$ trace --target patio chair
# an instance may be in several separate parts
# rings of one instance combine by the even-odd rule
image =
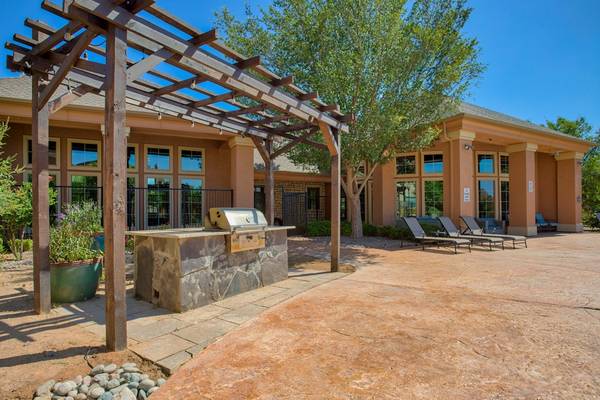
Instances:
[[[442,216],[437,218],[449,237],[470,240],[472,244],[477,244],[477,243],[489,246],[489,250],[493,252],[493,247],[496,246],[501,247],[504,251],[504,239],[496,237],[486,237],[479,235],[469,235],[461,234],[459,230],[453,222],[449,217]]]
[[[470,216],[462,216],[460,217],[465,224],[467,228],[464,233],[469,232],[474,235],[485,237],[493,237],[500,238],[506,241],[512,241],[514,250],[516,248],[516,244],[524,244],[527,249],[527,237],[518,235],[496,234],[492,234],[484,233],[474,217]]]
[[[546,221],[542,213],[540,212],[536,212],[535,217],[537,228],[539,232],[557,231],[558,224],[554,222],[548,221]]]
[[[464,239],[446,237],[428,236],[418,221],[415,217],[403,217],[403,219],[415,240],[421,245],[424,251],[427,245],[431,245],[437,247],[444,246],[453,247],[456,255],[460,246],[468,246],[470,253],[471,251],[471,241]]]

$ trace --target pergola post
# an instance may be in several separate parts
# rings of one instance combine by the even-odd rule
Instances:
[[[339,267],[340,251],[341,219],[341,215],[340,211],[341,205],[341,155],[339,150],[341,149],[339,132],[334,128],[331,133],[333,134],[333,139],[337,146],[337,152],[332,153],[331,162],[331,248],[331,272],[337,272]]]
[[[49,109],[47,104],[39,105],[39,94],[43,87],[40,83],[41,79],[40,74],[34,73],[32,77],[32,176],[33,214],[33,253],[34,275],[34,306],[36,313],[41,314],[48,313],[51,309],[51,290],[49,256],[49,186],[48,163],[49,121]]]
[[[274,211],[275,202],[274,189],[274,167],[273,158],[269,157],[268,159],[264,160],[265,164],[265,204],[266,218],[269,225],[273,225],[275,212]],[[273,141],[270,139],[265,141],[266,152],[270,155],[272,154],[272,147]]]
[[[126,196],[126,157],[127,139],[125,123],[126,119],[127,51],[127,32],[122,29],[110,24],[107,32],[106,57],[105,134],[103,138],[104,159],[103,166],[103,214],[105,237],[105,251],[104,260],[106,291],[106,343],[109,351],[118,351],[126,349],[127,343],[125,252]]]

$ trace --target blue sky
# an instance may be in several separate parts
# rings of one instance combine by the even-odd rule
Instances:
[[[586,117],[596,129],[600,129],[600,22],[600,0],[469,0],[474,11],[465,33],[478,39],[482,49],[481,60],[488,68],[466,100],[476,104],[538,123],[542,123],[559,115],[569,118]],[[270,0],[214,0],[207,2],[196,0],[158,0],[157,3],[201,29],[211,29],[214,12],[227,5],[235,15],[242,15],[246,3],[252,4],[253,8],[268,4]],[[28,33],[22,22],[27,17],[41,19],[54,25],[60,24],[60,20],[45,12],[39,6],[40,0],[0,1],[0,36],[3,42],[9,40],[13,32]],[[2,48],[0,64],[0,76],[15,76],[4,67],[6,51]]]

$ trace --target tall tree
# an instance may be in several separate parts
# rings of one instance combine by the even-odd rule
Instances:
[[[238,20],[226,9],[217,14],[217,25],[226,35],[226,43],[246,55],[262,55],[267,65],[281,75],[293,74],[298,84],[317,91],[326,102],[339,104],[343,112],[355,114],[356,120],[342,137],[342,163],[344,178],[342,182],[351,216],[353,237],[362,237],[362,225],[360,209],[360,194],[376,168],[392,159],[396,151],[412,151],[428,146],[436,139],[438,132],[434,125],[455,102],[460,99],[484,67],[477,61],[478,47],[475,39],[465,37],[462,31],[471,13],[464,0],[274,0],[272,4],[255,14],[247,8],[246,19]],[[328,154],[300,144],[291,151],[290,158],[295,164],[327,170],[329,166]],[[362,166],[366,163],[368,167],[363,175]]]
[[[580,117],[574,120],[570,120],[566,118],[562,117],[558,117],[555,121],[546,120],[546,126],[551,129],[564,133],[568,134],[575,137],[582,138],[588,137],[591,133],[592,127],[587,121],[584,117]]]

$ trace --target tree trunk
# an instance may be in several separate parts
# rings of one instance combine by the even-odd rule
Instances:
[[[355,171],[351,168],[347,166],[346,171],[346,187],[347,209],[349,211],[349,218],[351,223],[352,231],[351,237],[354,239],[359,239],[363,237],[363,230],[361,214],[360,194],[358,185],[355,178]]]

